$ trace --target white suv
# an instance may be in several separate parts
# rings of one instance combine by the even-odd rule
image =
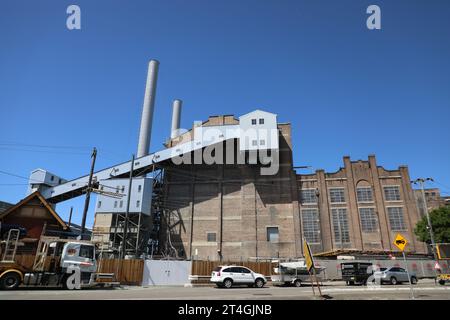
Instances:
[[[258,288],[262,288],[266,283],[266,279],[264,275],[256,273],[249,269],[245,267],[239,266],[219,266],[214,269],[211,276],[211,282],[215,283],[219,287],[231,288],[234,285],[247,285],[250,287],[254,286]]]

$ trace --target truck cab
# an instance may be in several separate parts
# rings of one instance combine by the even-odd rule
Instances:
[[[70,239],[61,239],[54,237],[48,237],[42,236],[39,241],[38,248],[32,267],[21,265],[12,260],[8,261],[2,260],[0,263],[0,289],[4,289],[9,290],[17,288],[21,284],[27,286],[42,286],[47,287],[52,286],[61,287],[72,289],[96,285],[97,272],[97,262],[95,258],[95,244],[89,241],[82,241]]]
[[[346,262],[341,264],[342,280],[346,281],[347,286],[348,285],[361,284],[365,285],[368,279],[373,273],[373,268],[372,263],[368,262]]]

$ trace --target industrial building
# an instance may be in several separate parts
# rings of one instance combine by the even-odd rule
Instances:
[[[381,254],[396,251],[391,242],[399,231],[411,240],[407,250],[412,253],[425,254],[427,250],[425,244],[418,241],[413,233],[414,226],[420,217],[415,195],[410,183],[408,168],[404,165],[390,171],[378,165],[373,154],[366,160],[353,161],[347,156],[343,158],[344,165],[338,171],[329,173],[319,170],[311,174],[300,174],[296,172],[293,161],[293,146],[291,138],[291,124],[278,122],[276,114],[261,110],[255,110],[239,116],[227,115],[210,116],[206,121],[194,123],[190,130],[180,130],[182,101],[174,99],[170,137],[165,143],[165,149],[150,153],[149,149],[159,63],[153,59],[149,65],[136,159],[124,162],[69,181],[41,169],[35,170],[30,177],[29,193],[37,192],[52,205],[84,194],[89,190],[97,193],[93,240],[99,243],[102,251],[115,257],[121,253],[137,257],[151,255],[184,259],[236,260],[241,259],[293,258],[302,256],[302,240],[307,239],[315,253],[336,253],[348,251],[369,252]]]

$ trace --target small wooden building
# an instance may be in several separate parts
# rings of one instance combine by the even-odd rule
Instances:
[[[36,245],[42,233],[44,226],[45,226],[46,234],[58,232],[69,232],[71,231],[69,227],[54,210],[53,208],[40,193],[36,191],[2,213],[0,215],[0,223],[6,225],[17,225],[26,229],[26,236],[21,239],[22,246],[18,251],[25,253],[33,253]]]

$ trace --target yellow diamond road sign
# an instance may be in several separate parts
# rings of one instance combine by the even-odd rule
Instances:
[[[394,241],[394,245],[398,247],[400,251],[404,251],[404,249],[408,242],[401,234],[397,234],[397,235]]]

